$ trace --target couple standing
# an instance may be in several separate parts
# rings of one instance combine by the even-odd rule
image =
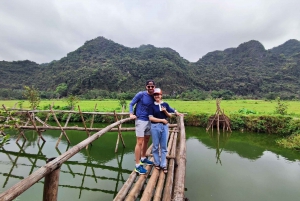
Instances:
[[[146,174],[147,170],[143,166],[144,164],[149,165],[154,165],[156,169],[162,168],[165,174],[167,171],[166,163],[167,147],[167,143],[169,131],[168,130],[168,119],[172,115],[169,113],[174,113],[177,115],[182,115],[172,108],[165,102],[162,101],[162,92],[160,88],[155,88],[155,82],[152,80],[148,80],[146,83],[146,91],[142,91],[137,93],[132,100],[129,106],[130,114],[130,118],[135,119],[136,137],[137,140],[135,148],[135,159],[136,163],[134,171],[140,174]],[[146,158],[146,153],[149,139],[151,134],[152,136],[153,147],[152,151],[154,159],[154,163]],[[159,147],[161,150],[161,159],[159,156]],[[133,105],[136,105],[135,112],[133,110]]]

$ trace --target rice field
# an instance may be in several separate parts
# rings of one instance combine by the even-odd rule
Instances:
[[[274,114],[277,105],[277,101],[251,100],[222,100],[220,105],[222,110],[224,110],[225,114],[235,113],[244,108],[245,109],[254,111],[257,114]],[[183,113],[193,114],[202,113],[211,113],[213,114],[216,110],[216,100],[194,101],[168,100],[165,100],[170,106]],[[97,103],[97,111],[106,112],[113,112],[111,111],[121,112],[121,107],[118,100],[82,100],[77,103],[82,111],[93,111]],[[28,101],[23,101],[20,106],[21,101],[15,100],[0,100],[1,108],[3,104],[7,107],[12,108],[14,107],[19,109],[22,104],[22,109],[29,109],[30,105]],[[289,115],[298,116],[300,115],[300,101],[285,101],[283,102],[289,105],[287,110]],[[41,100],[39,107],[41,109],[48,105],[61,106],[59,107],[67,106],[67,102],[63,100]],[[127,107],[125,111],[129,111],[129,106],[130,100],[127,100]],[[78,110],[78,107],[75,109]]]

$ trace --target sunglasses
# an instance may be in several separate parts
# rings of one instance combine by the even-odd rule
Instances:
[[[148,90],[149,89],[153,88],[152,89],[156,87],[152,85],[147,85]]]

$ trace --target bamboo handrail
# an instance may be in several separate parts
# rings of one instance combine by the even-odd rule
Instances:
[[[50,110],[27,110],[21,109],[23,110],[17,109],[8,109],[11,110],[17,110],[17,112],[22,113],[28,113],[26,112],[35,113],[48,113],[52,111]],[[104,115],[109,115],[114,116],[114,112],[82,112],[82,114],[87,114]],[[71,110],[52,110],[53,112],[58,113],[75,113],[73,114],[79,113],[79,111]],[[128,115],[131,113],[127,112],[119,112],[121,113],[117,113],[117,115]]]
[[[52,161],[40,168],[32,174],[27,177],[16,184],[1,194],[0,195],[0,200],[12,200],[21,194],[45,176],[53,171],[63,163],[76,154],[81,150],[86,147],[86,146],[100,137],[108,131],[114,127],[125,122],[132,120],[131,118],[128,118],[121,120],[110,125],[106,127],[102,130],[96,133],[78,144]]]
[[[71,126],[72,127],[63,127],[63,130],[69,130],[86,131],[84,130],[93,131],[99,131],[103,129],[104,128],[87,128]],[[46,127],[44,126],[36,126],[37,129],[42,130],[44,129],[49,130],[61,130],[61,127],[53,126]],[[134,131],[135,129],[135,127],[123,127],[119,130],[122,131]],[[20,129],[28,130],[35,129],[35,127],[33,126],[19,126]],[[176,127],[178,125],[176,124],[170,124],[169,127],[170,128]],[[118,131],[118,128],[113,128],[108,132],[112,131],[113,132]],[[5,128],[11,128],[9,127],[11,126],[7,125],[0,124],[0,126],[3,126]]]

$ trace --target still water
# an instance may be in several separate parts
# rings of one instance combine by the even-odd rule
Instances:
[[[279,148],[274,142],[276,137],[264,134],[234,132],[230,134],[216,134],[206,133],[204,129],[196,127],[186,127],[187,143],[186,191],[185,196],[192,201],[198,200],[209,201],[292,201],[300,199],[300,152]],[[112,200],[127,179],[134,167],[134,156],[135,136],[133,132],[122,132],[126,147],[123,148],[120,141],[118,151],[114,152],[116,144],[117,134],[109,132],[94,142],[87,150],[83,150],[74,156],[67,162],[62,165],[60,176],[58,199],[66,201],[71,200],[91,201],[96,200]],[[55,146],[61,131],[46,131],[43,135],[47,142],[43,144],[37,144],[37,134],[32,131],[26,131],[27,141],[16,144],[13,138],[10,144],[0,148],[0,192],[3,192],[45,164],[46,158],[56,157],[86,138],[86,133],[81,131],[66,131],[72,143],[68,148],[65,138],[61,142],[56,150]],[[43,179],[17,198],[17,200],[24,201],[42,200]]]

